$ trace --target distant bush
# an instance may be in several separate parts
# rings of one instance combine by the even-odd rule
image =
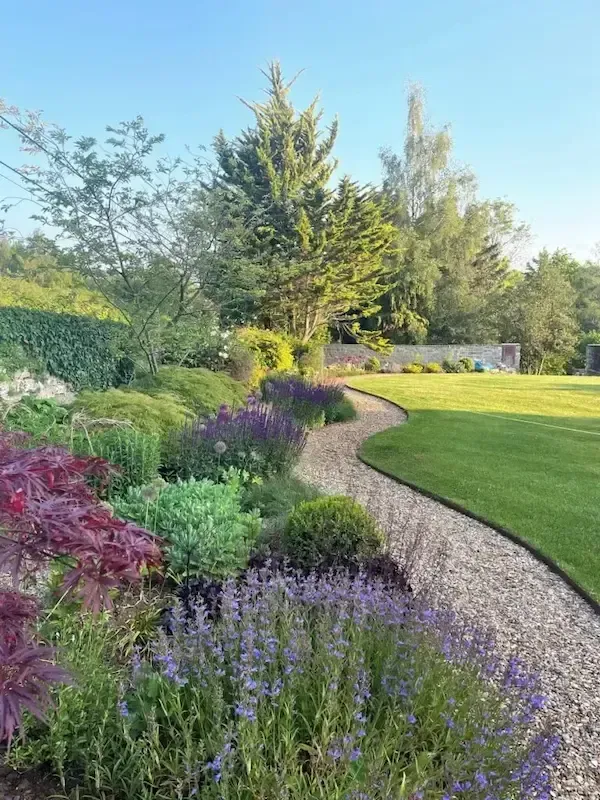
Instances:
[[[149,395],[129,389],[110,389],[103,392],[84,391],[79,394],[73,406],[75,410],[83,411],[92,419],[105,419],[130,422],[135,429],[145,433],[156,434],[165,439],[171,431],[182,428],[187,419],[191,418],[193,413],[172,394],[161,394]]]
[[[475,369],[475,363],[473,359],[469,357],[463,357],[459,359],[459,363],[463,365],[465,372],[473,372]]]
[[[357,419],[358,415],[357,410],[348,396],[344,396],[331,405],[327,406],[325,410],[325,424],[340,423],[348,422]]]
[[[157,434],[141,432],[135,429],[114,427],[110,429],[84,434],[78,433],[73,440],[73,449],[80,454],[100,457],[119,467],[119,472],[111,478],[108,492],[110,496],[121,494],[131,486],[139,486],[150,482],[158,476],[158,470],[161,462],[160,439]]]
[[[257,370],[253,380],[257,382],[267,371],[290,371],[294,365],[294,360],[292,346],[286,337],[273,331],[252,327],[238,329],[237,336],[240,342],[248,347],[255,354]]]
[[[66,314],[103,320],[123,321],[123,315],[98,292],[92,291],[81,285],[55,286],[43,286],[33,281],[17,277],[0,276],[0,299],[3,307],[15,307],[38,311]]]
[[[375,356],[371,356],[373,357],[368,358],[364,364],[365,371],[370,372],[381,372],[381,363],[380,359]]]
[[[419,374],[423,372],[424,368],[423,364],[416,362],[411,363],[402,365],[402,372],[412,374]]]
[[[210,481],[189,481],[162,485],[158,483],[144,487],[131,488],[125,497],[117,499],[113,504],[116,513],[119,517],[133,521],[163,537],[166,542],[166,558],[170,572],[178,580],[203,576],[224,578],[246,567],[250,549],[260,530],[260,519],[256,513],[244,513],[241,508],[239,483],[234,482],[216,484]]]
[[[0,308],[0,343],[5,346],[17,344],[23,348],[27,356],[32,359],[48,373],[70,384],[76,391],[85,388],[102,389],[127,380],[131,375],[132,364],[126,356],[128,344],[128,328],[120,323],[83,317],[19,308]]]
[[[354,418],[355,414],[353,405],[345,396],[342,387],[336,384],[313,383],[306,379],[295,375],[275,374],[269,374],[261,384],[262,393],[265,400],[289,412],[299,423],[312,427],[318,427],[324,424]]]
[[[443,373],[443,368],[439,363],[435,362],[428,362],[425,366],[425,373]]]
[[[442,365],[444,372],[449,373],[464,373],[466,370],[464,364],[461,363],[461,361],[455,361],[451,359],[444,359]]]
[[[322,494],[318,489],[296,477],[289,475],[276,475],[261,483],[248,485],[243,496],[243,506],[248,510],[255,508],[259,510],[263,518],[278,517],[288,514],[295,506],[304,501],[314,500]]]
[[[328,496],[301,503],[292,510],[283,533],[282,546],[284,552],[296,566],[306,569],[349,566],[374,555],[382,549],[383,535],[375,520],[360,504],[346,496]]]
[[[288,472],[296,462],[305,444],[306,438],[305,428],[294,420],[289,413],[276,407],[272,408],[253,402],[238,412],[223,406],[216,417],[186,424],[182,431],[172,436],[169,444],[166,468],[168,475],[186,479],[192,477],[219,480],[224,472],[232,468],[246,472],[251,476],[268,477],[278,473]]]
[[[240,382],[251,388],[253,380],[258,380],[257,363],[255,355],[249,347],[236,339],[231,343],[228,360],[225,370],[233,379]],[[259,385],[256,381],[255,385]]]
[[[159,369],[156,375],[147,375],[136,380],[131,384],[131,388],[152,396],[168,393],[177,398],[181,404],[192,410],[198,416],[208,416],[216,413],[221,405],[241,406],[245,401],[247,394],[245,387],[225,373],[216,373],[204,368],[189,368],[174,366],[164,366]]]
[[[324,369],[324,349],[322,344],[314,344],[308,343],[294,348],[294,356],[297,362],[298,369],[301,375],[308,378],[314,378],[321,375]]]

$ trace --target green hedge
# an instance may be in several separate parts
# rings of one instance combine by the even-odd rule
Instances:
[[[71,384],[76,391],[85,388],[100,389],[115,385],[129,377],[129,359],[124,357],[127,338],[127,327],[120,323],[84,317],[14,307],[0,307],[0,343],[21,345],[28,355],[40,362],[48,373]]]

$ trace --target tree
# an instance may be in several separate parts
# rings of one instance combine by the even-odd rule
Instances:
[[[396,341],[417,341],[467,342],[497,339],[498,334],[496,321],[490,310],[497,305],[498,293],[504,290],[509,267],[507,255],[515,251],[527,235],[526,227],[515,223],[515,208],[504,200],[480,201],[475,200],[476,182],[474,173],[451,164],[452,142],[447,128],[436,131],[426,127],[423,91],[417,86],[412,86],[408,98],[407,128],[402,157],[387,149],[380,151],[383,173],[383,192],[394,209],[394,220],[397,230],[397,246],[389,258],[394,280],[381,302],[380,326]]]
[[[565,273],[560,251],[552,255],[543,249],[528,267],[523,280],[514,287],[508,303],[506,313],[510,319],[505,334],[508,340],[521,342],[521,369],[539,374],[545,371],[565,371],[567,359],[572,355],[578,335],[575,303],[576,295]]]
[[[109,135],[102,144],[92,137],[70,138],[63,129],[44,124],[39,116],[3,107],[0,120],[7,129],[18,136],[25,150],[43,163],[16,168],[2,162],[17,175],[38,209],[33,219],[60,231],[61,244],[68,249],[74,268],[123,315],[151,371],[155,372],[160,359],[161,338],[165,330],[197,319],[206,310],[208,289],[220,283],[223,259],[234,260],[231,218],[224,219],[210,189],[211,173],[199,156],[189,163],[156,156],[164,137],[151,135],[140,117],[107,129]]]
[[[382,260],[393,239],[393,228],[386,216],[386,208],[373,188],[356,184],[344,176],[334,190],[329,184],[338,162],[331,156],[337,134],[337,121],[324,131],[320,129],[322,113],[317,106],[317,97],[304,111],[296,112],[288,95],[295,80],[285,83],[279,63],[272,63],[265,75],[269,82],[267,103],[245,103],[255,116],[255,125],[230,142],[219,133],[214,144],[220,170],[222,184],[245,210],[246,247],[248,256],[258,262],[263,293],[258,306],[260,318],[266,326],[283,330],[307,343],[322,326],[333,325],[353,329],[353,323],[361,315],[368,316],[377,310],[376,300],[381,294],[387,270]]]

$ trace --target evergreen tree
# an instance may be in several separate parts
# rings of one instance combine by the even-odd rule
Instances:
[[[330,182],[337,163],[332,154],[337,134],[337,121],[321,131],[322,114],[316,97],[305,111],[296,112],[288,94],[295,80],[285,83],[278,63],[272,63],[265,75],[269,82],[266,103],[245,103],[255,116],[255,125],[230,142],[221,132],[214,142],[222,183],[245,208],[248,254],[260,264],[262,296],[258,307],[264,325],[285,330],[306,343],[322,326],[335,325],[351,330],[356,317],[375,313],[387,271],[382,259],[390,246],[394,232],[378,194],[369,186],[361,187],[344,176],[333,189]]]

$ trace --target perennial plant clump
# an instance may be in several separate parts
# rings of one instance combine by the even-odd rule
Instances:
[[[59,774],[77,778],[88,795],[99,798],[109,791],[116,798],[192,797],[237,800],[241,798],[343,800],[406,798],[425,800],[548,800],[549,772],[558,743],[555,737],[537,730],[535,723],[544,702],[535,679],[518,659],[501,662],[489,637],[448,614],[421,607],[401,594],[391,594],[382,583],[342,572],[304,576],[265,570],[247,573],[246,582],[226,581],[216,617],[199,603],[191,616],[176,610],[167,633],[158,636],[149,659],[134,658],[130,670],[110,673],[100,647],[105,640],[101,625],[74,634],[70,654],[85,676],[81,685],[58,693],[50,724],[61,730],[61,744],[32,722],[25,741],[14,753],[20,765],[49,760]]]
[[[217,415],[207,420],[198,420],[185,426],[183,430],[172,439],[166,467],[168,473],[185,480],[191,477],[219,480],[225,471],[233,467],[255,477],[267,477],[275,474],[288,472],[297,460],[306,442],[306,432],[304,427],[296,422],[284,409],[270,408],[251,397],[244,408],[238,412],[223,405]]]
[[[310,427],[317,427],[326,423],[338,421],[338,417],[345,419],[352,418],[353,406],[345,396],[341,386],[334,384],[313,383],[307,379],[293,375],[269,375],[262,385],[263,398],[274,405],[287,410],[301,423]],[[349,403],[351,411],[347,410]]]

